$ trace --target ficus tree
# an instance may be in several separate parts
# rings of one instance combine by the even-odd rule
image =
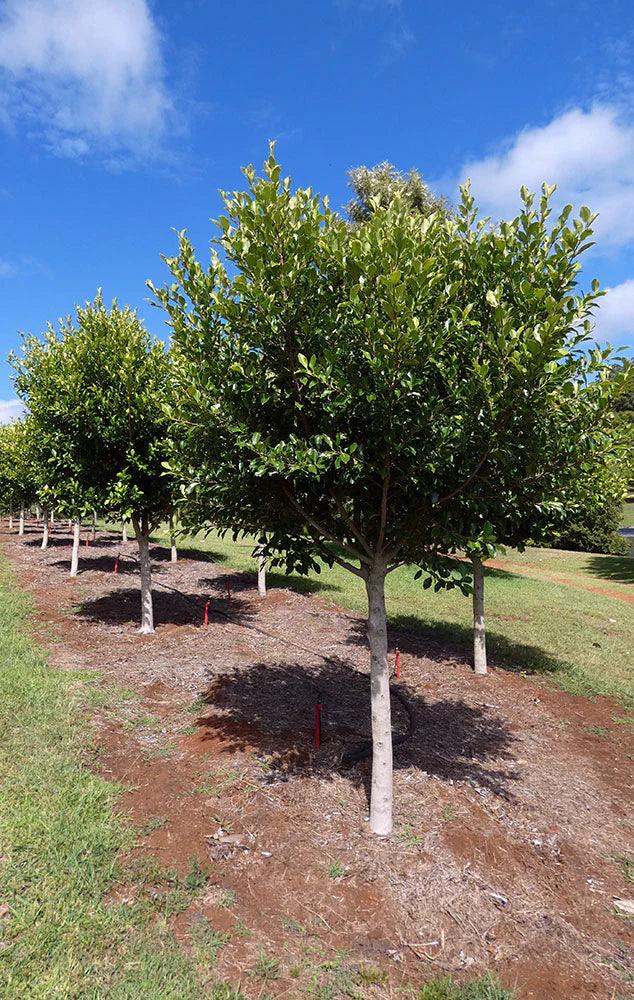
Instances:
[[[135,311],[127,307],[120,308],[115,301],[108,309],[99,293],[94,301],[76,309],[75,318],[64,321],[58,333],[50,329],[44,339],[26,338],[22,357],[14,359],[17,392],[27,404],[41,431],[50,482],[42,487],[44,497],[49,489],[56,508],[77,518],[98,509],[119,519],[132,519],[138,544],[142,597],[141,632],[148,633],[154,631],[149,542],[150,533],[172,510],[171,482],[163,474],[167,421],[163,406],[170,376],[164,342],[152,339]]]
[[[271,152],[261,176],[246,168],[247,191],[226,195],[211,263],[203,267],[185,233],[180,234],[178,256],[166,259],[173,283],[154,291],[172,326],[174,380],[180,391],[171,415],[178,429],[170,470],[182,482],[181,519],[194,529],[210,523],[226,528],[264,531],[267,555],[290,571],[305,572],[322,560],[340,565],[363,580],[367,595],[373,749],[370,821],[373,832],[386,836],[392,829],[392,742],[385,592],[386,575],[404,562],[433,577],[435,586],[470,587],[463,564],[447,564],[440,553],[461,530],[456,523],[456,497],[461,496],[467,510],[474,495],[484,504],[483,483],[492,483],[500,465],[521,466],[522,434],[545,421],[552,409],[576,398],[580,379],[600,376],[606,360],[583,353],[584,325],[599,289],[578,295],[576,261],[589,237],[584,218],[568,226],[565,213],[552,234],[541,212],[533,213],[527,193],[520,216],[495,228],[479,223],[467,188],[455,217],[439,211],[422,218],[397,199],[352,228],[309,189],[293,189]],[[572,460],[578,452],[573,432],[567,442]]]

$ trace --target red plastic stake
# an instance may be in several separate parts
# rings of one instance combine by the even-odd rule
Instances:
[[[208,600],[205,605],[204,612],[204,626],[208,627],[209,621],[209,604],[210,604],[209,600]]]
[[[395,673],[396,679],[400,679],[401,675],[401,657],[400,650],[397,648],[395,652]]]
[[[116,559],[115,559],[113,571],[114,573],[118,573],[119,571],[119,555],[117,555]]]
[[[89,546],[90,544],[90,539],[88,535],[87,534],[85,542],[86,546]]]
[[[315,733],[315,745],[318,750],[321,744],[321,703],[317,702],[315,705],[314,715]]]

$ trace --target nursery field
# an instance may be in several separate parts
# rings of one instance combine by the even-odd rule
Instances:
[[[90,545],[82,544],[79,576],[68,578],[71,536],[57,524],[46,552],[32,521],[23,540],[3,529],[0,574],[0,687],[2,798],[0,805],[0,996],[14,999],[261,1000],[268,998],[460,1000],[626,1000],[634,980],[634,932],[619,900],[632,899],[633,639],[632,560],[535,549],[496,560],[486,577],[491,674],[477,679],[469,668],[470,604],[463,596],[424,592],[405,569],[388,578],[389,650],[401,649],[403,676],[392,692],[395,745],[395,834],[383,841],[367,831],[369,763],[345,764],[344,754],[369,736],[369,691],[362,591],[356,580],[336,568],[305,579],[269,573],[267,597],[259,598],[250,546],[215,537],[180,540],[179,562],[171,564],[163,535],[153,543],[156,634],[138,635],[139,584],[134,541],[123,544],[113,526],[104,526]],[[315,704],[322,709],[322,743],[314,746]]]

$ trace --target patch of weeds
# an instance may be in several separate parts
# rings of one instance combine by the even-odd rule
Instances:
[[[159,829],[166,825],[168,821],[166,816],[151,816],[139,830],[140,837],[145,837],[151,834],[154,830]]]
[[[450,977],[443,977],[429,982],[422,987],[418,996],[418,1000],[513,1000],[514,992],[507,990],[502,986],[497,977],[490,973],[487,973],[481,977],[471,980],[463,985],[459,985]]]
[[[298,921],[292,918],[282,917],[281,920],[282,927],[286,930],[294,934],[300,935],[302,936],[306,934],[306,927]]]
[[[236,936],[242,939],[246,939],[251,936],[251,932],[241,918],[237,918],[234,928],[234,932]]]
[[[253,977],[264,983],[273,981],[279,979],[280,967],[279,961],[275,957],[267,956],[264,950],[260,950],[254,966],[252,972]]]
[[[194,715],[198,715],[202,712],[204,708],[206,703],[203,698],[197,698],[187,709],[187,713]]]
[[[235,904],[237,899],[236,893],[232,890],[224,890],[218,902],[218,906],[222,908],[229,908]]]
[[[213,986],[208,1000],[248,1000],[239,987],[234,988],[228,981],[221,981]]]
[[[364,966],[357,971],[356,978],[357,982],[362,985],[372,986],[379,985],[386,985],[388,978],[387,972],[375,966]]]
[[[617,855],[612,859],[627,882],[634,885],[634,858],[627,855]]]
[[[190,736],[195,735],[198,731],[198,726],[190,724],[182,729],[181,734],[183,736]]]
[[[605,727],[597,725],[581,726],[581,730],[588,734],[596,736],[598,738],[605,739],[609,739],[611,735],[609,730]]]
[[[122,727],[127,730],[133,730],[142,729],[154,732],[160,731],[163,725],[162,720],[155,716],[149,714],[136,717],[125,721]]]
[[[328,875],[331,879],[335,880],[342,877],[346,874],[346,870],[344,865],[337,859],[330,867],[328,871]]]
[[[187,890],[192,893],[196,893],[206,885],[209,877],[208,873],[201,865],[197,857],[193,855],[190,859],[189,868],[184,880],[184,885]]]
[[[456,814],[454,810],[451,806],[445,806],[440,812],[439,816],[440,822],[445,823],[451,822],[456,819]]]
[[[410,824],[406,824],[399,832],[398,835],[399,839],[408,847],[416,847],[422,845],[424,838],[419,834],[415,833],[414,829]]]
[[[178,745],[174,743],[169,744],[169,743],[155,751],[156,755],[161,758],[169,758],[173,756],[179,749]]]
[[[208,966],[215,966],[220,951],[228,941],[228,935],[217,932],[211,925],[207,918],[201,915],[196,918],[189,931],[189,935],[198,964]]]
[[[614,724],[627,726],[634,729],[634,715],[628,715],[626,716],[612,716],[611,720]]]

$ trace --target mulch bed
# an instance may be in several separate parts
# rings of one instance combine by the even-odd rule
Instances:
[[[362,619],[320,598],[275,588],[259,599],[254,576],[233,572],[204,558],[186,556],[171,565],[167,551],[154,547],[156,635],[137,634],[140,597],[134,543],[121,546],[117,537],[103,532],[90,547],[82,546],[79,578],[69,579],[70,535],[56,527],[49,550],[41,552],[37,528],[31,523],[23,540],[4,532],[1,542],[22,583],[33,595],[36,610],[33,632],[59,668],[97,669],[107,682],[135,691],[141,700],[94,714],[100,773],[131,788],[121,798],[121,811],[146,832],[132,857],[152,856],[184,873],[194,856],[209,869],[210,879],[202,895],[172,922],[185,948],[190,927],[202,915],[229,938],[219,955],[217,972],[259,995],[263,986],[248,978],[261,948],[280,959],[280,975],[263,990],[272,996],[304,996],[301,970],[347,948],[349,964],[385,970],[389,985],[366,986],[368,997],[393,996],[392,989],[449,972],[459,978],[490,968],[523,999],[592,1000],[627,995],[634,969],[633,924],[614,912],[614,898],[634,896],[615,858],[632,854],[632,731],[612,720],[624,711],[611,700],[576,697],[498,666],[485,679],[475,677],[461,655],[417,634],[391,631],[390,644],[402,650],[401,698],[393,701],[395,733],[406,732],[413,717],[413,735],[395,750],[395,834],[383,842],[367,831],[369,764],[342,765],[343,751],[366,740],[370,733],[368,659]],[[316,751],[313,738],[314,705],[323,705],[323,744]],[[118,576],[111,571],[117,551],[123,553]],[[125,901],[127,886],[120,886],[112,899]],[[205,602],[209,600],[209,626],[202,626]]]

